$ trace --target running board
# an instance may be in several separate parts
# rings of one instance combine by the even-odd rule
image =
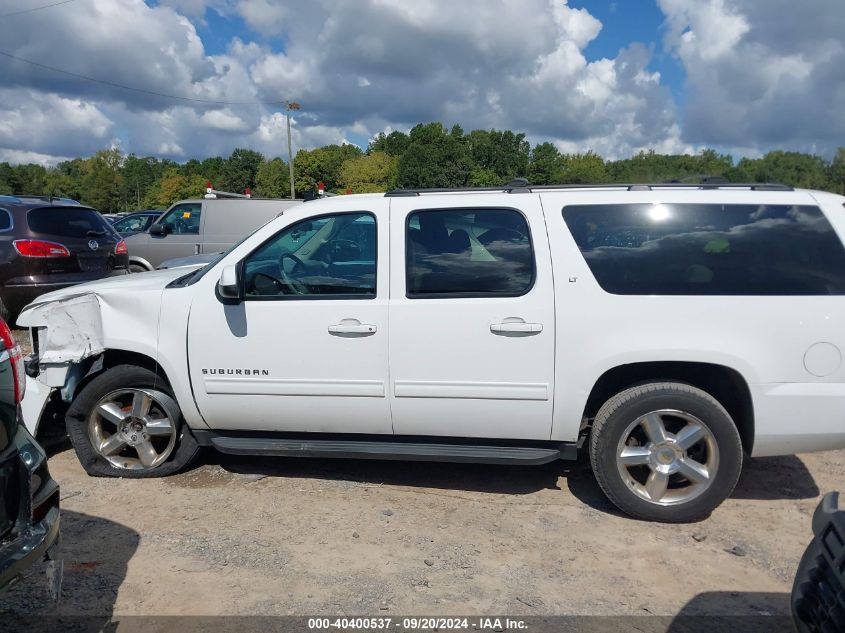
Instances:
[[[421,461],[538,465],[561,459],[576,459],[578,450],[574,445],[556,444],[549,447],[478,445],[464,444],[413,443],[390,441],[374,441],[265,438],[220,436],[213,435],[209,438],[211,446],[222,453],[234,455],[264,455],[271,456],[341,458]]]

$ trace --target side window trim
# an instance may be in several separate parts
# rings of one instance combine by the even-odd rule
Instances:
[[[236,264],[241,285],[240,293],[244,301],[312,301],[321,300],[325,301],[344,300],[374,300],[378,298],[378,265],[379,261],[378,220],[375,212],[368,210],[354,210],[323,213],[319,215],[302,218],[281,229],[265,240],[246,255]],[[278,239],[280,235],[300,223],[308,221],[314,222],[327,217],[336,217],[345,215],[367,215],[373,219],[374,233],[375,257],[373,266],[375,273],[373,292],[369,294],[349,294],[277,295],[255,296],[247,295],[244,285],[246,280],[245,269],[247,260],[253,255],[269,244]]]
[[[516,207],[498,206],[475,206],[471,207],[432,207],[413,209],[408,212],[405,219],[404,238],[405,253],[404,262],[404,274],[405,294],[406,298],[411,300],[430,299],[472,299],[477,298],[488,299],[515,298],[524,296],[530,293],[536,285],[537,277],[537,263],[531,224],[526,213]],[[522,292],[513,293],[466,292],[460,293],[414,293],[410,291],[409,282],[410,224],[412,216],[426,212],[477,212],[479,211],[502,211],[518,213],[524,221],[528,231],[528,241],[531,263],[531,277],[530,282]]]

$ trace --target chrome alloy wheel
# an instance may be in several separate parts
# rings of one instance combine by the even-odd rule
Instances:
[[[617,449],[617,465],[619,473],[628,488],[644,500],[663,506],[674,505],[687,502],[703,494],[711,485],[719,466],[719,450],[713,433],[701,420],[688,413],[676,410],[662,409],[642,415],[629,425],[621,437]]]
[[[90,413],[88,420],[88,436],[96,452],[116,468],[135,470],[153,469],[163,463],[172,453],[177,439],[178,407],[171,397],[159,391],[148,389],[127,388],[111,392],[99,400]]]

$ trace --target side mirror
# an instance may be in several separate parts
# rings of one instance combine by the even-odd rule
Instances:
[[[236,265],[228,265],[223,268],[217,286],[217,293],[219,297],[224,300],[233,300],[237,301],[241,300],[240,286],[238,278],[237,269]]]
[[[170,226],[166,224],[156,223],[149,228],[149,233],[154,236],[163,237],[169,234],[172,230]]]

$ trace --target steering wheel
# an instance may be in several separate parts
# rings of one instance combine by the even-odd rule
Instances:
[[[289,276],[285,270],[284,261],[287,258],[293,260],[295,264],[291,271],[292,272],[299,267],[305,270],[305,264],[299,257],[292,253],[285,253],[280,256],[279,263],[283,283],[288,286],[291,294],[296,294],[301,295],[310,294],[308,287],[300,281]]]

